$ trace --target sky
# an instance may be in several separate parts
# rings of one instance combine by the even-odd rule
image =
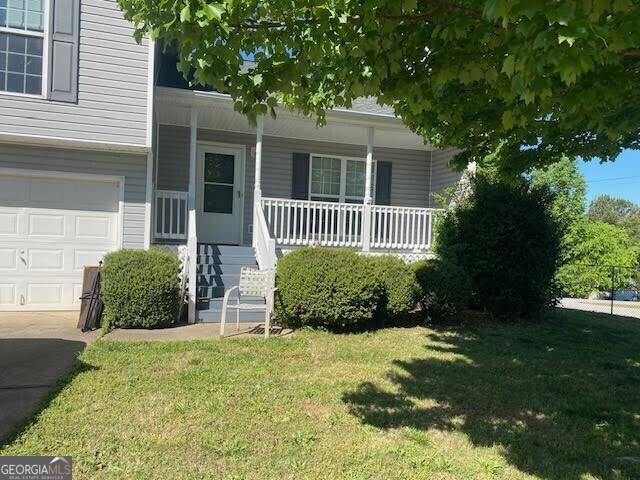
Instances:
[[[625,150],[614,162],[600,163],[598,161],[584,162],[580,162],[580,170],[584,175],[587,182],[587,198],[588,202],[599,195],[603,194],[607,194],[611,196],[624,198],[630,200],[639,205],[640,205],[640,150]]]

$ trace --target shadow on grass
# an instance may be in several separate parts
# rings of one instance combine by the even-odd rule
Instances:
[[[614,321],[608,316],[581,312],[559,313],[554,320],[527,326],[443,327],[430,334],[425,356],[407,361],[395,361],[387,376],[394,386],[389,389],[367,382],[342,396],[351,413],[364,423],[383,429],[410,427],[421,430],[435,429],[463,432],[475,446],[501,446],[506,460],[517,469],[546,479],[577,480],[589,475],[601,479],[640,478],[640,321]]]
[[[17,338],[15,339],[0,339],[0,364],[2,368],[0,372],[0,448],[13,442],[35,422],[40,414],[49,406],[64,388],[72,382],[77,375],[98,368],[82,361],[77,357],[86,347],[86,342],[51,338]]]

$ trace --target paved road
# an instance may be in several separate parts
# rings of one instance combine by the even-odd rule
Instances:
[[[611,302],[606,300],[593,300],[583,299],[563,298],[559,306],[563,308],[611,314]],[[636,318],[640,318],[640,302],[636,302],[614,301],[614,314],[616,315]]]
[[[83,334],[76,327],[79,312],[52,312],[14,313],[2,312],[0,316],[0,444],[12,432],[16,425],[36,409],[40,404],[53,384],[69,369],[78,353],[98,336],[98,332]]]

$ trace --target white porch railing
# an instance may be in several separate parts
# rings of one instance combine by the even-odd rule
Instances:
[[[187,240],[188,208],[188,192],[161,190],[156,190],[155,195],[155,238],[158,240]]]
[[[271,237],[275,239],[278,244],[285,245],[320,245],[338,247],[361,247],[364,206],[360,204],[351,204],[284,199],[270,198],[262,198],[262,206]]]
[[[402,207],[372,205],[371,235],[371,247],[385,249],[420,250],[425,250],[430,248],[432,241],[432,229],[435,210],[424,208]]]
[[[316,245],[334,247],[353,247],[365,250],[372,249],[392,249],[412,251],[424,251],[431,247],[433,236],[433,223],[437,209],[337,203],[273,198],[262,198],[261,203],[269,234],[279,245],[290,246]]]

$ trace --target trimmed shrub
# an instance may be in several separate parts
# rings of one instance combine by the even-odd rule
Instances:
[[[101,289],[104,303],[103,330],[114,328],[152,328],[166,325],[175,321],[179,312],[180,300],[180,288],[179,277],[180,263],[178,258],[172,253],[153,248],[149,250],[122,250],[106,255],[101,273]]]
[[[419,297],[419,287],[413,269],[401,259],[397,257],[389,255],[371,256],[365,257],[367,261],[371,266],[373,273],[379,280],[384,288],[381,308],[390,316],[394,318],[399,318],[406,314],[415,307]]]
[[[555,300],[554,278],[559,262],[561,237],[562,231],[551,212],[554,197],[544,188],[532,188],[525,179],[511,185],[480,176],[473,180],[473,191],[468,198],[446,213],[437,223],[436,251],[441,259],[461,266],[471,280],[474,306],[500,317],[531,318],[539,315],[545,307],[553,304]]]
[[[415,275],[421,291],[420,302],[430,319],[444,319],[453,317],[469,306],[471,295],[471,284],[468,277],[463,269],[455,264],[438,259],[422,260],[414,264]]]
[[[354,251],[343,249],[338,250],[310,247],[300,249],[286,255],[279,260],[277,268],[277,288],[275,306],[275,317],[280,324],[291,327],[312,326],[340,327],[360,326],[372,321],[383,294],[383,285],[372,273],[367,259],[358,255]]]

